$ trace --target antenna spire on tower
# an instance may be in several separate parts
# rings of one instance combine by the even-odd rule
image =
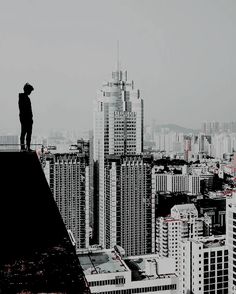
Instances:
[[[117,42],[117,71],[119,72],[120,71],[120,67],[119,54],[119,39]]]

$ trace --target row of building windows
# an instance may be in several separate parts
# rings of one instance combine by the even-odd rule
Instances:
[[[140,288],[129,289],[121,290],[106,291],[102,292],[97,292],[93,294],[124,294],[141,293],[146,293],[151,292],[151,293],[159,291],[174,290],[178,289],[176,284],[172,284],[170,285],[166,285],[150,287]]]
[[[219,289],[221,288],[227,290],[228,288],[228,283],[224,283],[224,286],[223,284],[219,285],[220,284],[215,285],[213,282],[213,284],[204,286],[204,291],[211,290],[216,289],[214,288]],[[226,293],[228,292],[223,292]]]
[[[215,271],[210,271],[212,272],[208,272],[204,273],[204,279],[207,278],[211,277],[215,277]],[[217,280],[220,281],[223,279],[223,275],[222,274],[220,278],[218,275]],[[224,279],[227,280],[228,278],[227,274],[226,276],[225,274]],[[221,271],[220,273],[222,273]]]
[[[123,278],[118,278],[110,280],[105,280],[93,281],[89,282],[89,286],[99,286],[110,285],[114,285],[125,284],[125,278],[121,277]]]
[[[210,258],[210,263],[217,263],[215,262],[219,263],[223,262],[222,256],[219,256],[219,258],[218,256],[216,260],[215,257]],[[208,264],[209,263],[209,259],[207,258],[208,259],[204,259],[204,264]],[[228,260],[228,256],[225,256],[224,259],[225,262],[229,261]]]
[[[204,271],[208,271],[209,270],[209,266],[210,266],[211,271],[212,270],[215,270],[216,269],[216,265],[214,264],[209,265],[204,265]],[[224,263],[224,267],[222,263],[218,263],[217,266],[217,268],[218,270],[224,268],[224,269],[228,268],[228,263]]]
[[[212,251],[214,252],[210,252],[210,255],[209,252],[205,252],[204,254],[204,258],[208,258],[209,254],[212,258],[213,257],[216,255],[216,252]],[[217,256],[222,256],[223,251],[217,251]],[[224,250],[224,254],[227,255],[228,255],[228,250]]]

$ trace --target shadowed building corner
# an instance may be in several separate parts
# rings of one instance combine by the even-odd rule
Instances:
[[[81,293],[90,293],[83,272],[76,254],[75,249],[70,240],[69,236],[51,192],[38,159],[36,152],[25,153],[15,152],[0,152],[0,161],[1,165],[0,172],[1,187],[0,202],[0,237],[1,241],[0,258],[0,293],[61,293],[66,294]]]

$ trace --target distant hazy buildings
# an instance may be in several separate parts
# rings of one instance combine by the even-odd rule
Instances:
[[[20,149],[19,143],[20,143],[18,135],[1,135],[0,138],[0,151],[16,151]]]
[[[236,150],[236,122],[204,122],[201,127],[201,130],[190,130],[182,128],[177,128],[177,126],[170,128],[145,127],[146,131],[145,138],[148,138],[149,145],[151,142],[152,149],[156,151],[163,152],[167,156],[186,159],[185,160],[189,162],[208,157],[214,157],[220,159],[224,159]]]
[[[184,135],[183,133],[171,132],[163,130],[163,132],[159,133],[154,133],[153,138],[153,140],[155,144],[155,149],[162,151],[165,151],[167,154],[172,153],[182,153],[184,148]]]
[[[235,133],[236,131],[236,123],[235,121],[229,122],[207,121],[209,122],[203,122],[201,126],[201,131],[206,134],[209,135],[220,133],[227,133],[225,132],[231,133]]]

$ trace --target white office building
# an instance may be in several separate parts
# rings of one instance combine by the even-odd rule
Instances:
[[[188,192],[188,175],[183,175],[175,174],[177,175],[168,174],[167,177],[167,190],[170,192]]]
[[[181,240],[192,238],[202,237],[204,233],[204,227],[209,221],[209,217],[198,217],[198,213],[196,207],[192,204],[185,204],[183,205],[175,205],[171,210],[171,215],[168,217],[161,217],[157,218],[156,225],[156,252],[162,257],[172,257],[175,261],[175,268],[176,272],[180,273],[180,246]]]
[[[194,218],[194,219],[198,217],[198,212],[196,206],[193,204],[178,204],[180,205],[176,205],[171,208],[171,215],[173,218],[180,219],[184,219],[182,218],[189,219]]]
[[[157,218],[156,225],[156,251],[159,255],[161,257],[169,257],[173,258],[175,262],[173,270],[177,273],[179,270],[179,243],[182,237],[183,223],[181,220],[179,220],[169,217],[165,217],[167,218],[159,217],[161,218]]]
[[[154,193],[159,192],[166,192],[167,190],[167,174],[160,174],[154,166],[152,170],[152,189]]]
[[[225,241],[225,236],[211,236],[209,237],[204,237],[196,239],[182,240],[181,244],[180,281],[180,293],[186,294],[190,293],[197,294],[221,294],[234,293],[228,290],[228,250]]]
[[[152,183],[153,193],[162,192],[169,192],[174,193],[178,192],[189,193],[192,195],[198,195],[200,192],[200,178],[201,177],[192,175],[184,174],[163,174],[159,173],[158,169],[154,166],[152,170]]]

